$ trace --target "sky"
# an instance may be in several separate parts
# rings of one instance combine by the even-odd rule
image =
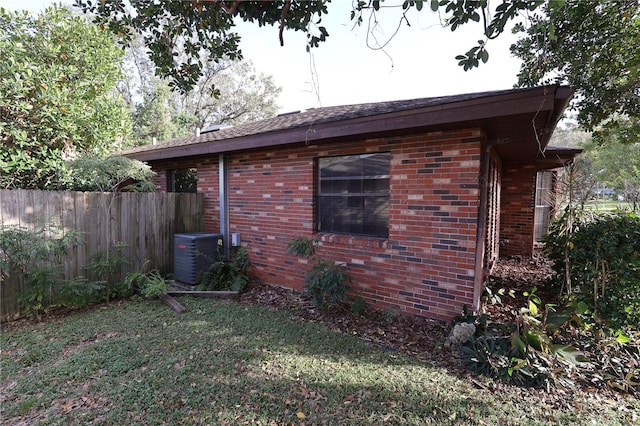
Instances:
[[[351,0],[334,0],[328,7],[328,14],[321,19],[329,34],[327,41],[312,49],[311,54],[305,52],[306,36],[300,32],[284,31],[284,47],[279,46],[278,27],[261,27],[245,23],[238,24],[237,31],[241,38],[240,44],[244,58],[252,61],[257,71],[271,75],[282,91],[278,100],[279,112],[284,113],[317,107],[452,95],[490,90],[511,89],[516,82],[520,61],[509,54],[509,47],[515,38],[509,33],[505,33],[495,40],[491,40],[487,46],[490,55],[488,63],[466,72],[458,65],[455,56],[467,52],[482,37],[482,26],[478,23],[452,31],[442,27],[437,14],[430,11],[426,5],[422,12],[413,11],[407,16],[410,26],[403,24],[395,36],[391,37],[397,29],[401,14],[400,8],[385,8],[378,16],[379,25],[369,36],[369,45],[375,45],[372,33],[381,45],[390,39],[383,50],[368,48],[366,23],[356,28],[350,18]],[[0,0],[0,7],[13,10],[22,9],[38,12],[53,3],[49,0]],[[402,4],[402,0],[387,0],[386,4]]]

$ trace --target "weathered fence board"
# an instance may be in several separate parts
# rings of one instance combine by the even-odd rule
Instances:
[[[93,256],[119,244],[124,244],[121,255],[127,262],[113,279],[123,278],[128,271],[140,271],[148,260],[148,268],[158,268],[163,275],[172,272],[173,252],[173,234],[178,233],[204,231],[204,198],[202,194],[173,193],[100,193],[33,191],[26,190],[0,190],[0,230],[13,226],[34,230],[46,220],[62,228],[64,232],[78,232],[82,243],[69,249],[63,264],[65,279],[69,280],[81,276],[87,276],[85,266]],[[0,320],[5,321],[17,317],[19,313],[15,296],[19,289],[15,281],[4,271],[0,285]]]

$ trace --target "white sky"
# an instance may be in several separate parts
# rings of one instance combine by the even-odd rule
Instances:
[[[315,107],[449,95],[511,88],[516,82],[520,61],[510,56],[509,47],[514,38],[509,32],[488,43],[490,57],[488,63],[467,72],[457,65],[456,55],[463,54],[482,37],[481,24],[474,24],[453,33],[439,25],[438,15],[430,11],[426,2],[422,12],[413,12],[408,16],[411,27],[403,24],[395,38],[387,45],[384,51],[369,49],[366,44],[366,25],[354,28],[350,18],[351,0],[333,0],[322,23],[330,34],[326,42],[313,49],[311,56],[305,51],[306,39],[304,33],[284,32],[284,47],[280,47],[277,27],[258,27],[254,24],[240,23],[236,29],[242,38],[240,43],[245,59],[251,59],[257,71],[274,76],[276,84],[283,89],[279,99],[280,112],[288,112]],[[400,8],[387,8],[379,14],[380,27],[375,33],[382,43],[396,30],[400,16]],[[26,9],[37,13],[53,2],[49,0],[0,0],[0,6],[9,9]],[[389,0],[388,4],[401,4],[402,0]]]

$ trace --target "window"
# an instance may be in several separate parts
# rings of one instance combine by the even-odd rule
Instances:
[[[197,192],[197,168],[184,168],[182,169],[174,169],[169,171],[168,176],[168,183],[167,187],[169,192]]]
[[[386,153],[367,154],[320,158],[318,162],[317,209],[319,231],[384,237],[388,237],[389,197],[389,178],[391,154]]]
[[[543,236],[548,232],[548,227],[551,219],[554,206],[554,196],[553,192],[554,186],[554,173],[547,171],[539,171],[536,176],[534,230],[534,235],[535,241],[541,241]]]

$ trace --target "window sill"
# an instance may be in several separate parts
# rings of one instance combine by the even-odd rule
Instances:
[[[318,240],[323,243],[329,243],[350,246],[365,247],[386,249],[388,244],[388,239],[380,237],[370,237],[358,235],[352,235],[328,233],[318,233]]]

